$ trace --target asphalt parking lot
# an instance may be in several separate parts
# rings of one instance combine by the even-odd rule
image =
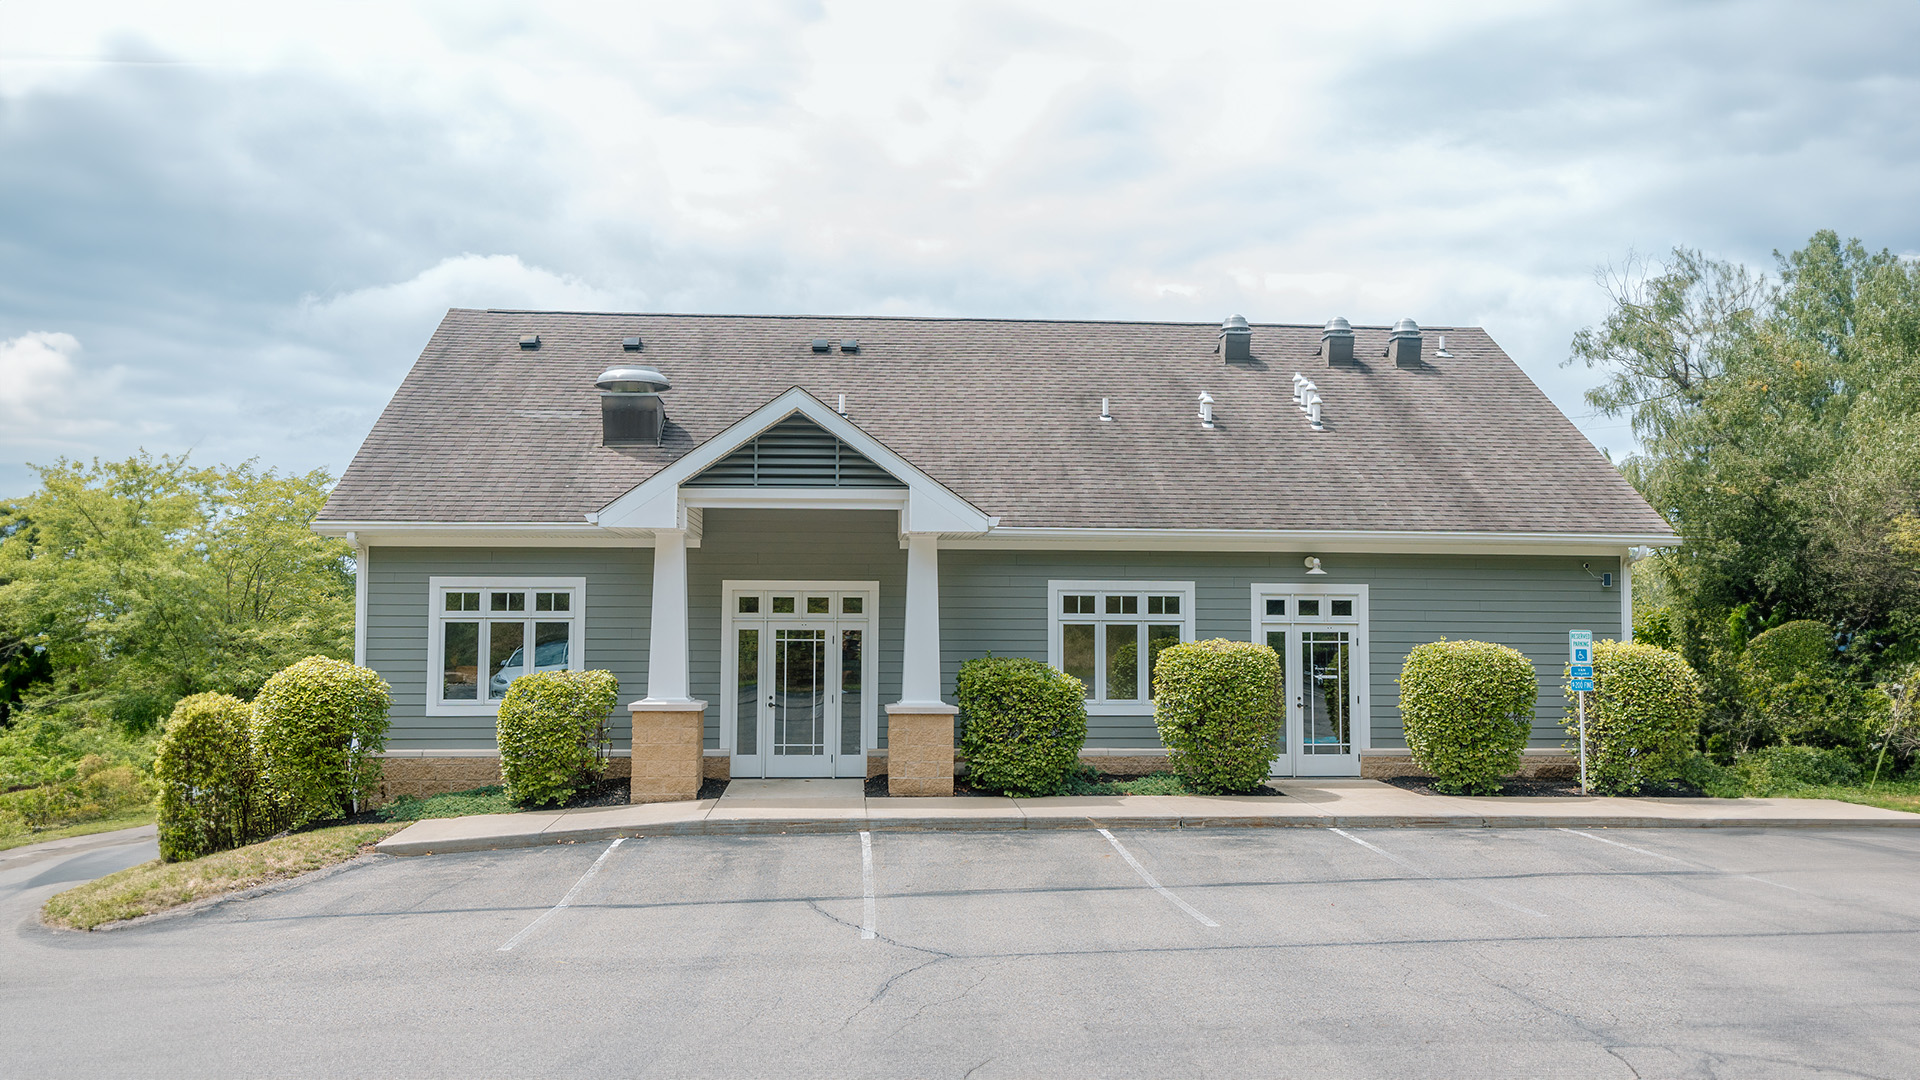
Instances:
[[[1920,837],[1905,830],[1336,830],[1304,828],[1023,832],[663,838],[405,859],[374,856],[326,879],[145,926],[91,935],[50,933],[33,920],[38,903],[58,887],[151,856],[151,843],[80,852],[0,872],[0,1073],[9,1076],[1170,1076],[1909,1076],[1920,1070]]]

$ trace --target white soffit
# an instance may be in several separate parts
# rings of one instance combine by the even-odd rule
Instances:
[[[600,527],[612,529],[688,529],[687,507],[724,506],[852,508],[872,502],[874,508],[903,507],[901,532],[979,535],[991,529],[994,520],[798,386],[787,390],[604,507],[596,517]],[[680,486],[769,428],[796,412],[806,417],[907,485],[905,497],[864,489],[719,488],[682,492]],[[807,490],[819,496],[811,502],[798,503]]]

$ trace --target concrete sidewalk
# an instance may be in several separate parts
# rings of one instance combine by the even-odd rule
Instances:
[[[427,820],[418,822],[376,846],[382,854],[411,855],[524,847],[638,836],[900,831],[1219,827],[1228,826],[1375,828],[1429,826],[1521,828],[1604,827],[1661,828],[1746,827],[1920,827],[1920,815],[1828,800],[1459,797],[1419,795],[1374,780],[1272,781],[1283,796],[1111,796],[1022,799],[969,797],[937,798],[865,798],[860,780],[733,781],[721,799]]]

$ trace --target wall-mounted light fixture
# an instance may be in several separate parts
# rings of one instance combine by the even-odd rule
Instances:
[[[1309,556],[1304,559],[1304,564],[1307,568],[1306,573],[1309,575],[1324,575],[1328,572],[1321,567],[1321,560],[1317,557]]]

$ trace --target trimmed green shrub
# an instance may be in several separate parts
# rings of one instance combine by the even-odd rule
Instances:
[[[618,698],[618,681],[610,671],[540,671],[513,680],[501,702],[497,717],[497,738],[507,799],[521,806],[564,803],[573,793],[602,779],[609,740],[607,719]]]
[[[1154,682],[1156,726],[1176,777],[1198,791],[1243,792],[1265,782],[1278,751],[1282,720],[1281,669],[1278,655],[1264,644],[1214,639],[1170,646],[1160,653]]]
[[[357,800],[371,796],[377,787],[390,707],[391,687],[374,672],[343,661],[316,656],[301,660],[270,677],[255,697],[251,730],[262,787],[282,825],[291,828],[344,816]]]
[[[1594,691],[1587,695],[1587,769],[1590,788],[1608,794],[1630,793],[1645,785],[1667,782],[1680,777],[1684,765],[1696,749],[1703,712],[1700,682],[1692,668],[1677,654],[1651,645],[1602,640],[1593,649]],[[1578,748],[1578,721],[1570,679],[1564,684],[1568,706],[1563,722],[1573,750]]]
[[[1736,666],[1741,696],[1740,743],[1748,747],[1787,743],[1862,751],[1882,724],[1886,707],[1884,696],[1845,677],[1838,664],[1829,626],[1812,620],[1799,620],[1782,624],[1751,639]]]
[[[1399,681],[1403,729],[1411,756],[1434,776],[1436,789],[1449,792],[1490,794],[1499,792],[1502,778],[1517,771],[1530,733],[1538,696],[1538,682],[1531,662],[1517,650],[1491,642],[1442,640],[1417,646],[1407,655]]]
[[[1787,622],[1757,635],[1747,644],[1742,664],[1750,676],[1772,683],[1788,682],[1797,674],[1822,672],[1832,661],[1834,652],[1831,630],[1825,625],[1812,619]]]
[[[182,861],[252,842],[259,823],[255,767],[250,728],[252,709],[247,703],[223,693],[202,693],[179,700],[168,717],[158,744],[154,772],[160,786],[157,808],[159,848],[163,861]]]
[[[1023,795],[1054,795],[1076,770],[1086,735],[1085,688],[1080,680],[1033,659],[988,656],[963,662],[958,675],[957,698],[963,723],[961,749],[967,760],[969,785],[979,788]]]

